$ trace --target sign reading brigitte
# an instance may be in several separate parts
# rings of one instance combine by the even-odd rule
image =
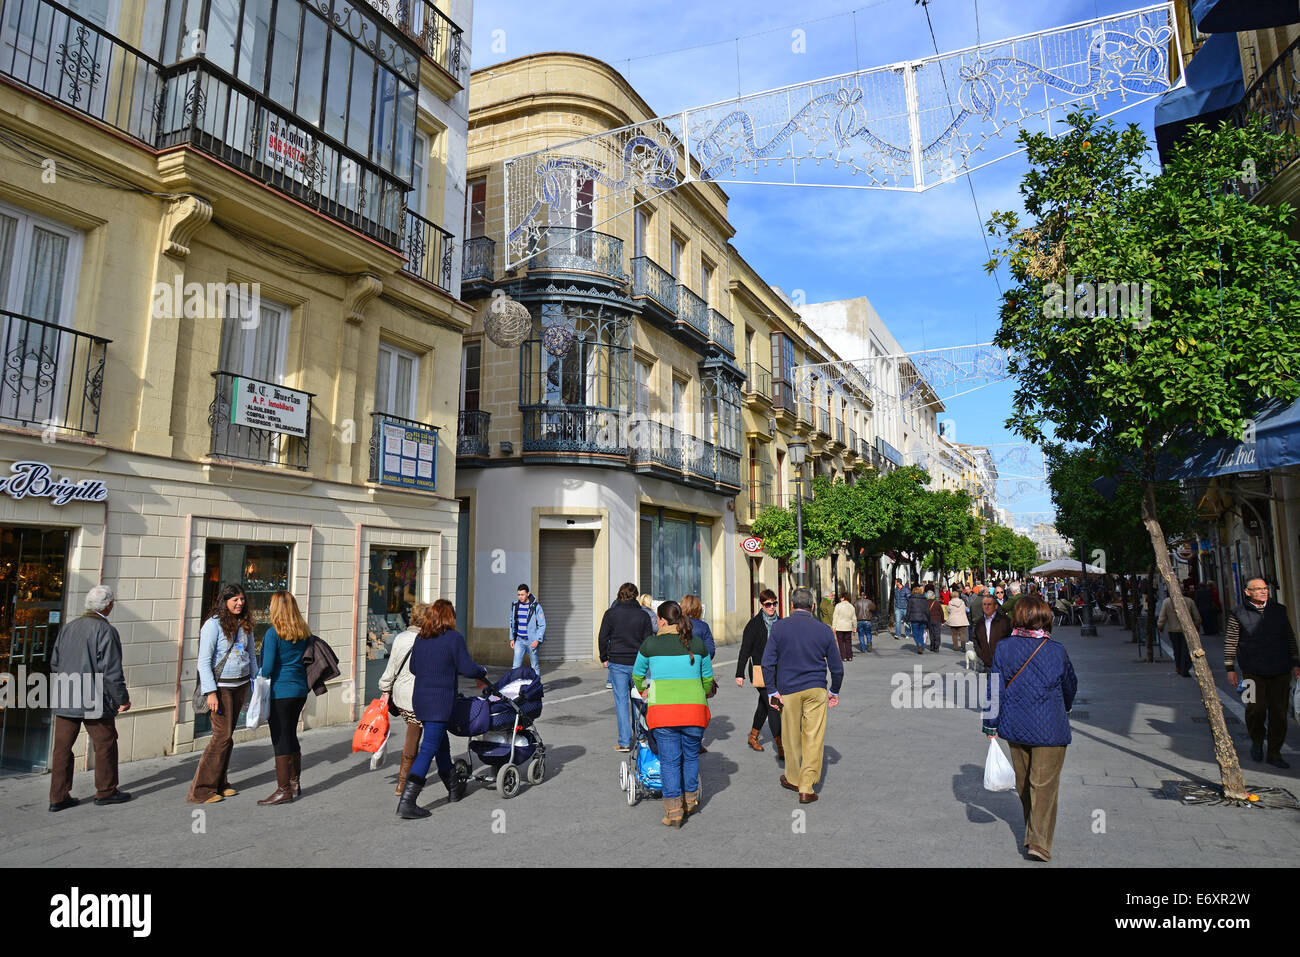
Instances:
[[[73,501],[105,501],[108,497],[108,490],[102,481],[85,479],[75,483],[65,477],[53,479],[50,466],[45,463],[33,461],[19,461],[10,466],[11,475],[0,478],[0,490],[17,500],[29,497],[43,497],[51,499],[51,504],[61,506]]]

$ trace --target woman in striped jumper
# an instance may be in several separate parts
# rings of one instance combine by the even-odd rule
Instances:
[[[633,668],[633,680],[638,691],[644,695],[649,686],[647,724],[654,734],[660,761],[665,814],[662,824],[678,828],[699,803],[699,752],[703,731],[711,718],[706,699],[714,690],[713,671],[703,641],[692,633],[692,623],[676,601],[664,601],[657,609],[658,633],[643,642]]]

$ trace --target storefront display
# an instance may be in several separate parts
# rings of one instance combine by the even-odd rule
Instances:
[[[422,568],[423,550],[404,550],[375,548],[370,551],[366,641],[366,676],[367,700],[378,694],[378,681],[387,665],[387,660],[394,638],[407,627],[412,606],[418,600],[417,587]]]

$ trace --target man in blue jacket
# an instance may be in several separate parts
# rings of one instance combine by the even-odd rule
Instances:
[[[801,587],[792,592],[792,615],[773,623],[761,663],[772,703],[782,714],[782,737],[787,755],[786,766],[792,773],[792,780],[783,774],[780,778],[781,786],[799,792],[799,804],[809,804],[819,799],[813,789],[821,777],[827,708],[837,706],[844,671],[834,632],[811,614],[814,604],[811,589]],[[831,687],[827,692],[827,669],[831,674]]]
[[[517,600],[511,605],[510,644],[514,652],[512,668],[519,668],[526,651],[532,668],[540,675],[537,650],[545,636],[546,620],[541,606],[536,597],[531,594],[528,584],[522,582],[517,589]]]

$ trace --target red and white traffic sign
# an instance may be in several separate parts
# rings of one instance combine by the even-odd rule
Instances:
[[[742,549],[751,554],[759,552],[762,548],[762,539],[752,536],[744,538],[741,542]]]

